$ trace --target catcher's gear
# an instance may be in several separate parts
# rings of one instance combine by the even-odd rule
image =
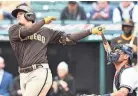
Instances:
[[[12,17],[13,15],[16,19],[17,17],[17,13],[20,11],[24,11],[25,12],[24,16],[28,21],[32,21],[34,24],[36,17],[36,16],[34,12],[29,6],[25,5],[20,5],[22,6],[15,7],[17,8],[12,11]]]
[[[94,34],[100,34],[104,32],[105,28],[104,26],[98,26],[96,27],[91,29],[91,33]]]
[[[112,51],[106,56],[108,56],[107,61],[108,59],[108,64],[114,63],[119,59],[120,55],[118,52],[114,52]]]
[[[51,23],[52,20],[56,20],[56,17],[52,16],[47,16],[49,17],[44,18],[45,23],[47,24]]]
[[[127,44],[119,44],[115,46],[113,50],[120,49],[121,50],[128,55],[129,55],[130,60],[134,59],[133,58],[133,51],[132,47],[131,47]]]
[[[120,50],[129,56],[130,60],[134,59],[133,58],[133,52],[132,47],[129,46],[124,44],[119,44],[115,46],[114,47],[112,51],[113,52],[109,52],[111,53],[108,55],[108,62],[110,63],[114,63],[118,60],[120,56],[120,52],[115,50],[119,49]]]

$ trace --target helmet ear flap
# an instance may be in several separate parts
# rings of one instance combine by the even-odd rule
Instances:
[[[28,21],[32,21],[34,24],[35,17],[34,13],[28,12],[30,13],[25,13],[24,16]]]

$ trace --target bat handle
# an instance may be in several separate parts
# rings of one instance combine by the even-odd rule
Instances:
[[[130,47],[133,47],[133,43],[135,38],[135,36],[133,36],[129,44]]]
[[[108,43],[107,42],[107,41],[103,33],[101,33],[102,39],[104,44]]]

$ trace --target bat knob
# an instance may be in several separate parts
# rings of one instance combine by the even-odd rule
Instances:
[[[102,27],[98,27],[98,30],[101,31],[103,30]]]

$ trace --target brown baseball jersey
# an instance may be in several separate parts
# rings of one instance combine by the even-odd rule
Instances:
[[[9,37],[11,45],[17,59],[18,63],[20,67],[20,68],[24,68],[32,65],[33,64],[48,63],[47,56],[47,45],[51,42],[60,43],[58,44],[66,45],[75,44],[74,42],[79,40],[89,35],[91,35],[91,31],[89,30],[72,34],[67,34],[64,32],[59,31],[50,29],[45,27],[41,27],[45,24],[44,20],[40,20],[42,21],[37,22],[31,26],[26,27],[20,24],[16,24],[11,26],[9,29]]]
[[[64,33],[65,32],[55,31],[54,30],[44,27],[40,28],[37,32],[29,36],[22,38],[20,35],[20,34],[19,30],[22,26],[18,24],[11,26],[9,30],[9,37],[11,45],[17,59],[18,63],[22,69],[23,68],[29,66],[33,64],[47,63],[48,61],[47,62],[47,57],[46,53],[47,51],[47,47],[48,43],[51,43],[49,42],[60,40],[61,42],[60,38]]]
[[[115,44],[129,44],[133,35],[132,35],[128,38],[127,38],[123,35],[120,36],[115,38],[111,40],[111,44],[112,48]],[[137,38],[135,37],[133,44],[134,42],[134,45],[137,45]]]

